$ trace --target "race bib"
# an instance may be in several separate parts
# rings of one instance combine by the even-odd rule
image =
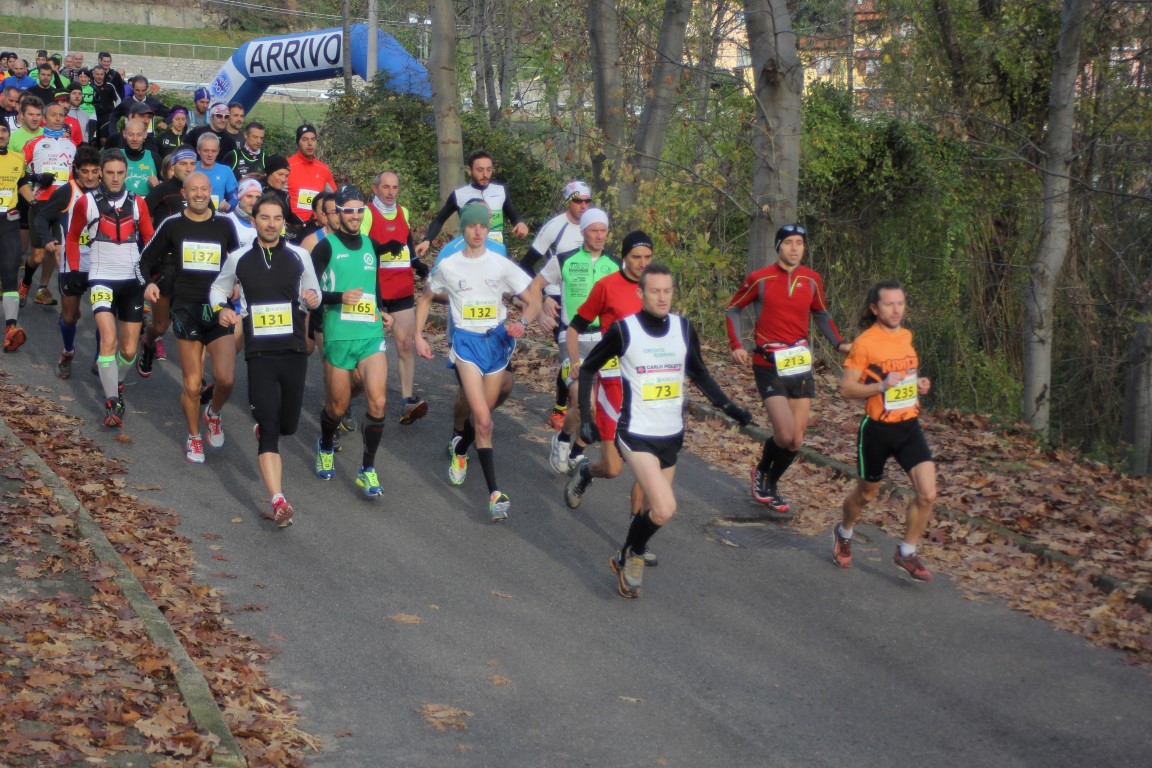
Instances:
[[[196,271],[219,272],[221,263],[222,249],[221,245],[216,243],[185,241],[182,250],[182,263],[183,269]]]
[[[8,211],[15,202],[15,192],[11,189],[0,189],[0,213],[4,213]]]
[[[89,246],[91,241],[91,235],[89,229],[84,229],[81,233],[78,240],[79,245],[83,248]]]
[[[916,375],[903,377],[900,383],[887,389],[884,393],[884,407],[886,411],[891,412],[916,407],[918,403],[918,387]]]
[[[498,304],[492,301],[487,302],[467,302],[462,307],[462,327],[491,327],[498,319]]]
[[[340,320],[355,322],[366,322],[370,323],[376,321],[376,298],[374,294],[364,293],[360,300],[353,304],[341,304]]]
[[[113,294],[111,290],[104,286],[93,286],[90,291],[90,302],[93,311],[100,309],[111,309],[113,298]]]
[[[220,200],[218,195],[212,194],[210,197],[213,209],[219,210],[219,204]]]
[[[384,253],[380,254],[379,259],[380,267],[388,269],[401,269],[410,267],[411,263],[410,253],[406,245],[397,253]]]
[[[298,191],[297,202],[297,208],[311,208],[314,198],[319,192],[315,190],[301,189]]]
[[[641,390],[641,397],[646,406],[657,408],[667,408],[680,407],[682,400],[682,380],[680,376],[671,375],[649,374],[642,377]]]
[[[619,358],[618,357],[614,357],[609,359],[600,370],[599,373],[602,378],[621,378]]]
[[[253,335],[259,337],[284,335],[293,333],[292,308],[291,303],[277,303],[275,304],[266,304],[254,305],[249,309],[252,319]]]
[[[812,367],[812,358],[810,349],[805,345],[798,345],[788,348],[774,351],[773,356],[778,375],[782,377],[799,375],[810,372]]]
[[[492,240],[492,241],[503,244],[504,240],[503,236],[503,232],[498,230],[491,230],[488,235],[488,239]]]

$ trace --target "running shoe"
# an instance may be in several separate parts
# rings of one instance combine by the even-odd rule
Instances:
[[[367,467],[360,470],[356,479],[356,485],[363,490],[365,497],[372,498],[381,496],[385,493],[379,481],[376,470],[372,467]]]
[[[457,455],[453,453],[449,468],[449,480],[455,485],[462,485],[465,481],[467,474],[468,464],[468,460],[467,456]]]
[[[294,511],[290,503],[285,498],[281,497],[272,502],[271,511],[263,513],[263,517],[274,521],[279,528],[285,528],[293,524],[293,519]]]
[[[645,553],[641,556],[646,567],[656,567],[659,563],[657,557],[650,547],[647,547]]]
[[[35,295],[34,299],[34,303],[38,305],[49,306],[54,306],[58,303],[56,297],[55,299],[47,287],[41,286]]]
[[[493,522],[501,522],[507,519],[509,509],[511,504],[508,495],[497,490],[491,494],[488,507],[489,513]]]
[[[155,359],[162,361],[166,360],[166,353],[162,337],[155,340],[154,352],[155,350]]]
[[[341,419],[336,432],[333,438],[333,452],[342,452],[342,446],[341,442],[342,432],[352,433],[356,430],[357,424],[355,420],[351,415],[350,408]]]
[[[156,358],[159,344],[159,340],[150,345],[142,338],[136,360],[136,369],[139,375],[143,378],[147,378],[151,376]]]
[[[317,441],[317,450],[315,464],[315,473],[318,478],[325,480],[331,480],[334,476],[334,451],[330,450],[326,451],[321,448],[319,438]]]
[[[11,325],[6,328],[3,346],[3,350],[7,353],[14,352],[26,342],[26,334],[24,330],[15,325]]]
[[[754,467],[751,472],[751,492],[753,500],[760,504],[768,504],[771,500],[770,488],[767,473],[760,471],[758,467]]]
[[[206,405],[210,403],[214,393],[214,382],[211,383],[202,381],[199,398],[201,405]]]
[[[74,353],[62,352],[56,367],[56,374],[59,379],[64,380],[70,379],[72,370],[72,362],[74,357]]]
[[[834,538],[833,561],[839,568],[850,568],[852,564],[852,539],[841,536],[841,524],[834,525]]]
[[[185,452],[185,458],[189,463],[203,464],[205,460],[204,439],[198,434],[186,437]]]
[[[222,423],[220,415],[210,416],[210,406],[206,406],[202,412],[202,418],[207,428],[206,433],[207,443],[214,448],[219,448],[224,445],[225,439],[222,427]]]
[[[123,426],[124,405],[122,399],[107,399],[105,406],[105,417],[103,422],[104,426],[111,428],[119,428]]]
[[[452,458],[455,454],[455,450],[456,446],[461,439],[462,441],[462,436],[458,435],[454,435],[448,444],[447,449],[448,458]]]
[[[901,555],[899,547],[898,546],[893,557],[893,563],[914,580],[920,582],[933,582],[933,576],[927,568],[922,565],[918,556],[914,554],[906,557]]]
[[[563,427],[566,416],[567,406],[561,407],[555,405],[552,411],[548,418],[548,426],[554,430],[560,431]]]
[[[553,434],[551,440],[549,462],[554,472],[561,474],[569,472],[569,455],[571,447],[570,442],[563,442],[559,439],[562,432],[558,431]]]
[[[29,285],[20,282],[18,290],[18,304],[20,308],[24,308],[26,306],[28,294],[30,289]]]
[[[620,550],[614,557],[610,558],[610,566],[613,573],[617,575],[617,591],[620,596],[629,599],[639,598],[642,585],[645,564],[643,558],[634,554],[630,550],[626,553]]]
[[[577,466],[565,488],[565,500],[568,507],[575,509],[580,506],[583,496],[593,479],[591,475],[591,462],[586,456],[580,456]]]
[[[423,417],[427,414],[429,406],[427,402],[422,398],[418,396],[414,396],[409,398],[404,398],[400,419],[400,425],[408,425]]]

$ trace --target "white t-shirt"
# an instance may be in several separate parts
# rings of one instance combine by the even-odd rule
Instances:
[[[532,244],[531,248],[545,258],[545,264],[558,254],[578,248],[583,245],[583,238],[578,224],[573,224],[564,212],[551,219],[542,226]],[[558,298],[560,294],[560,288],[556,285],[550,284],[545,287],[545,294]]]
[[[517,264],[487,249],[479,257],[469,257],[462,251],[445,258],[429,278],[429,287],[435,292],[448,294],[453,323],[456,329],[483,333],[503,323],[508,315],[503,300],[504,293],[522,294],[531,284],[531,279]]]

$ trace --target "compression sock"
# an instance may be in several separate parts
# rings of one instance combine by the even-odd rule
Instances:
[[[558,410],[566,409],[569,402],[569,389],[564,377],[561,372],[558,372],[556,380],[556,389],[555,408]]]
[[[777,458],[773,463],[768,477],[771,487],[775,488],[778,482],[782,476],[791,465],[799,452],[789,450],[782,448],[778,448]]]
[[[74,343],[77,332],[77,323],[67,324],[62,317],[59,321],[59,326],[60,332],[63,342],[64,351],[70,353],[74,353]]]
[[[768,475],[775,460],[782,449],[775,443],[774,438],[769,437],[764,443],[760,460],[756,468],[764,475]]]
[[[384,417],[377,418],[366,414],[363,429],[363,437],[364,445],[362,461],[362,467],[374,467],[376,454],[381,440],[385,422]]]
[[[117,377],[118,383],[123,383],[134,365],[136,358],[135,354],[131,359],[126,359],[119,353],[117,353]]]
[[[573,440],[570,447],[569,458],[574,459],[580,457],[583,453],[585,446],[578,443],[577,441]]]
[[[19,294],[15,291],[3,293],[2,302],[4,317],[14,325],[17,321],[19,310]]]
[[[498,490],[495,478],[494,459],[493,448],[477,448],[477,453],[488,488],[490,494]]]
[[[455,451],[456,455],[462,456],[466,455],[469,448],[473,443],[475,439],[475,429],[470,418],[465,424],[462,434],[462,439],[457,442]]]
[[[37,269],[37,266],[33,266],[27,260],[24,265],[24,271],[22,279],[23,284],[30,289]]]
[[[325,406],[323,406],[320,417],[321,431],[320,444],[320,448],[325,451],[334,451],[334,437],[341,421],[339,417],[330,417]]]
[[[103,392],[106,399],[116,399],[118,396],[118,374],[116,365],[117,355],[104,356],[100,354],[97,359],[98,372]]]
[[[624,545],[624,550],[629,550],[636,555],[643,555],[646,551],[647,543],[658,530],[662,527],[654,523],[651,519],[649,510],[632,517],[628,533]]]

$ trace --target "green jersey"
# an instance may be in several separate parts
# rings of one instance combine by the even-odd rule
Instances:
[[[383,321],[377,306],[377,256],[372,241],[365,235],[348,235],[336,232],[317,244],[312,253],[313,262],[324,294],[323,334],[326,340],[350,340],[383,337]],[[356,304],[342,304],[336,294],[360,288],[364,294]]]
[[[620,262],[616,257],[603,252],[594,260],[584,248],[580,248],[559,254],[549,261],[539,274],[551,285],[560,284],[562,293],[561,310],[561,319],[565,325],[570,324],[571,319],[589,295],[595,282],[606,276],[617,273],[620,269]],[[599,330],[598,321],[590,326],[590,330]]]

